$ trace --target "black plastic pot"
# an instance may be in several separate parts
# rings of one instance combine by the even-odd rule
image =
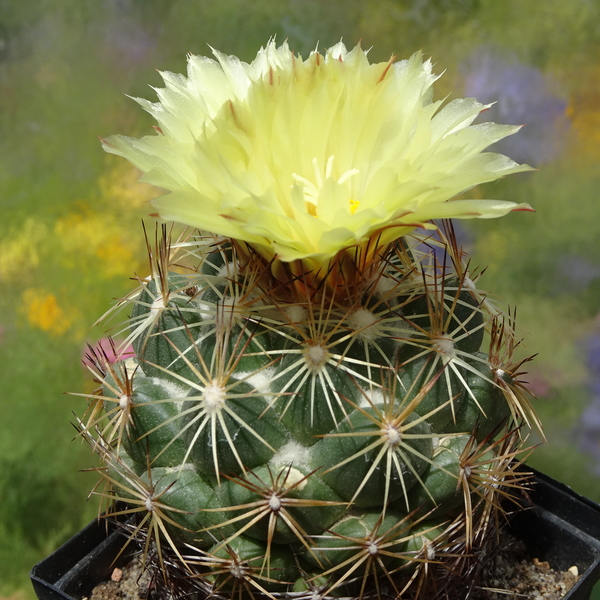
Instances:
[[[93,588],[99,583],[109,580],[115,567],[122,567],[131,560],[131,553],[125,552],[114,561],[126,541],[116,524],[101,520],[94,520],[87,526],[49,556],[33,567],[30,576],[35,592],[40,600],[78,600],[89,596]]]
[[[525,543],[532,555],[542,560],[547,560],[555,569],[565,570],[574,565],[578,568],[581,578],[563,600],[588,600],[594,585],[600,578],[600,506],[593,502],[575,493],[568,487],[528,467],[527,471],[534,471],[536,482],[531,498],[534,508],[515,514],[511,520],[510,531]],[[31,580],[39,600],[79,600],[89,595],[96,584],[109,579],[114,567],[126,564],[130,557],[124,553],[115,564],[114,559],[122,548],[124,539],[114,525],[94,521],[51,555],[35,566],[31,572]]]

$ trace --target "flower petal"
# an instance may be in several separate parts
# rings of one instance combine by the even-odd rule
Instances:
[[[165,87],[157,91],[159,102],[135,100],[159,122],[160,134],[139,139],[114,136],[103,142],[106,151],[126,157],[145,173],[144,180],[170,192],[152,201],[161,217],[255,245],[263,255],[284,261],[307,260],[314,266],[335,256],[344,249],[373,243],[373,235],[385,244],[417,227],[430,227],[429,221],[438,218],[493,218],[527,206],[495,200],[452,200],[459,194],[479,184],[530,168],[501,155],[484,151],[488,146],[518,131],[518,127],[485,123],[472,125],[477,116],[489,106],[471,98],[432,102],[432,87],[437,77],[420,52],[400,62],[371,63],[359,45],[349,51],[341,42],[321,53],[314,51],[305,59],[294,55],[285,43],[278,47],[271,39],[250,64],[213,49],[214,59],[189,56],[187,77],[162,72]]]

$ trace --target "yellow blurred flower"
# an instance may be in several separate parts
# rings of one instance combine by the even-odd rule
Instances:
[[[138,180],[140,174],[138,170],[127,163],[120,162],[114,165],[101,176],[98,181],[98,185],[102,202],[107,205],[112,211],[117,210],[124,210],[130,213],[150,200],[154,195],[151,187],[140,184]]]
[[[107,238],[104,242],[96,248],[96,255],[101,261],[103,265],[103,276],[110,277],[124,275],[131,275],[135,262],[134,249],[131,244],[125,243],[123,236],[115,234]]]
[[[28,288],[23,292],[22,299],[22,309],[30,325],[56,336],[64,334],[71,327],[72,321],[59,306],[56,296],[50,292],[42,289]]]
[[[573,128],[577,135],[578,146],[576,150],[576,159],[579,164],[589,163],[596,165],[600,157],[600,93],[597,86],[591,86],[573,95],[566,110],[566,114],[571,120]],[[590,75],[590,81],[600,81],[600,73],[594,73]]]
[[[80,202],[76,210],[57,220],[54,230],[55,236],[59,241],[62,263],[71,268],[79,268],[81,260],[88,260],[91,256],[100,260],[100,275],[105,278],[131,275],[142,255],[142,248],[139,237],[130,235],[131,224],[122,221],[119,216],[107,211],[97,213],[88,203]]]
[[[40,262],[40,245],[48,240],[48,230],[46,226],[32,218],[28,218],[18,228],[8,232],[4,240],[0,241],[0,281],[6,282],[23,277],[24,273],[37,267]]]
[[[489,145],[517,131],[519,127],[491,123],[471,124],[486,106],[473,99],[456,99],[442,106],[442,101],[432,102],[432,85],[437,77],[419,52],[406,61],[369,64],[366,53],[358,46],[349,51],[341,42],[321,54],[314,50],[306,60],[271,40],[250,65],[214,50],[215,60],[199,56],[189,56],[187,76],[162,72],[166,88],[156,90],[160,101],[135,100],[159,122],[158,135],[136,138],[113,136],[104,142],[105,151],[125,157],[145,173],[143,180],[169,192],[152,201],[160,217],[248,243],[266,258],[289,262],[299,260],[315,270],[326,268],[330,259],[349,249],[383,246],[417,227],[434,228],[428,221],[438,218],[493,218],[527,206],[505,201],[452,199],[475,185],[530,168],[501,155],[483,152]]]

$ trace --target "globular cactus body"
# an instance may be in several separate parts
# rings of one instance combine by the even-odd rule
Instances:
[[[226,595],[240,589],[267,594],[283,592],[365,596],[385,588],[395,594],[440,587],[430,584],[432,565],[444,564],[445,551],[454,561],[445,573],[459,572],[456,556],[467,562],[472,549],[494,532],[500,497],[522,484],[512,461],[524,444],[523,430],[536,422],[510,361],[513,343],[511,324],[469,280],[461,252],[440,233],[434,243],[446,252],[455,268],[444,268],[422,249],[423,236],[415,234],[389,246],[361,284],[314,287],[301,275],[281,288],[297,290],[293,302],[279,290],[267,263],[251,253],[243,255],[230,240],[195,240],[195,263],[191,275],[168,271],[168,260],[125,303],[131,306],[130,332],[136,356],[113,365],[96,361],[103,388],[98,397],[112,426],[101,431],[111,497],[132,503],[152,520],[156,542],[167,540],[183,564],[212,590]],[[83,428],[87,435],[101,422],[96,409]],[[166,237],[158,254],[167,255]]]
[[[210,596],[394,596],[458,598],[468,585],[499,526],[503,499],[515,499],[526,478],[516,467],[530,428],[540,429],[520,380],[513,317],[504,315],[478,286],[447,219],[493,218],[531,209],[527,204],[459,196],[472,187],[531,168],[485,149],[520,128],[474,121],[488,107],[472,99],[433,101],[433,65],[418,52],[406,60],[371,63],[359,45],[349,51],[342,43],[303,58],[271,39],[250,65],[214,50],[215,60],[189,56],[187,77],[166,73],[157,104],[139,98],[137,102],[157,120],[156,134],[138,139],[115,135],[103,141],[106,151],[127,158],[166,193],[151,201],[158,217],[193,229],[171,246],[165,229],[151,252],[152,275],[120,304],[130,312],[122,348],[132,344],[136,357],[114,363],[96,352],[94,371],[102,384],[79,427],[105,461],[106,500],[122,500],[127,508],[112,508],[108,514],[137,514],[132,536],[144,538],[144,556],[156,551],[161,567],[181,569]]]

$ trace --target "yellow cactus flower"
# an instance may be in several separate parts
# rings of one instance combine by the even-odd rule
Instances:
[[[271,40],[250,64],[213,50],[216,60],[200,56],[189,56],[187,76],[162,72],[166,88],[156,90],[160,101],[135,100],[158,121],[157,135],[134,138],[114,135],[103,142],[106,151],[125,157],[145,173],[143,180],[168,191],[152,201],[160,217],[248,243],[268,260],[297,261],[313,270],[327,269],[332,259],[347,251],[385,245],[417,227],[433,228],[431,218],[493,218],[530,207],[506,201],[452,199],[475,185],[530,168],[499,154],[483,152],[489,145],[517,131],[520,127],[472,122],[486,106],[473,99],[456,99],[445,104],[432,100],[432,85],[436,79],[430,62],[417,53],[407,60],[371,64],[360,45],[349,51],[341,42],[322,53],[314,50],[306,60],[292,53],[286,43],[278,47]]]

